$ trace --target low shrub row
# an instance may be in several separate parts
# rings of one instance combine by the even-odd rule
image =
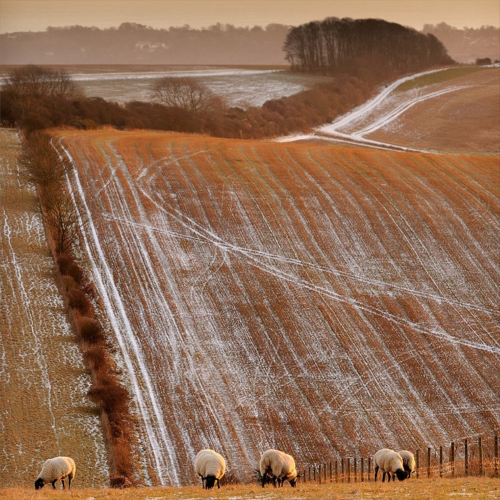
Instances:
[[[135,466],[131,444],[133,440],[132,421],[129,410],[130,397],[127,390],[120,382],[106,337],[106,333],[96,311],[97,299],[94,286],[77,260],[72,249],[77,245],[77,224],[67,224],[63,217],[75,217],[75,213],[58,213],[58,217],[52,217],[52,193],[57,191],[59,199],[62,193],[66,198],[65,203],[73,205],[66,192],[62,176],[54,176],[43,174],[42,182],[37,182],[42,215],[46,225],[49,243],[55,259],[58,279],[67,307],[68,316],[75,329],[85,364],[91,374],[92,384],[87,395],[99,408],[109,452],[110,482],[112,486],[123,487],[137,484],[135,477]],[[24,163],[28,170],[28,177],[32,180],[40,179],[39,165],[48,163],[44,160],[44,155],[52,155],[53,148],[48,134],[36,132],[25,136]],[[54,169],[60,168],[53,162]],[[61,240],[61,232],[64,236]]]

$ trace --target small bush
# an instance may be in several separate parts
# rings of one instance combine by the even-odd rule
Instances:
[[[83,316],[91,316],[93,313],[93,307],[90,299],[86,296],[84,292],[79,289],[68,290],[68,303],[70,308],[75,310],[79,312]]]
[[[129,396],[127,390],[121,386],[111,375],[103,375],[92,385],[88,392],[88,396],[102,408],[106,412],[111,423],[117,415],[127,412],[128,408]]]
[[[57,259],[58,266],[61,274],[70,276],[78,283],[82,283],[84,277],[84,273],[81,267],[76,263],[74,259],[66,254],[60,254]]]
[[[104,333],[100,324],[98,321],[92,318],[84,316],[78,316],[75,320],[76,326],[81,339],[85,341],[92,344],[96,344],[100,343],[104,341]]]
[[[133,485],[130,480],[126,477],[121,475],[111,475],[110,478],[110,486],[113,488],[125,488],[132,487]]]
[[[75,290],[79,288],[79,287],[78,283],[74,280],[74,278],[68,275],[62,275],[61,278],[62,284],[67,294],[70,290]]]
[[[90,368],[97,372],[103,368],[107,367],[108,357],[106,351],[104,347],[100,345],[94,345],[85,349],[85,359],[88,364]]]

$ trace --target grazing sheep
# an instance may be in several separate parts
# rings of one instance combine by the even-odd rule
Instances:
[[[220,487],[220,479],[225,475],[226,465],[224,458],[216,452],[210,449],[203,449],[196,455],[194,463],[196,473],[202,478],[202,487],[205,489],[210,489],[214,487],[216,481],[219,489]]]
[[[71,489],[71,481],[74,479],[76,471],[76,466],[74,460],[69,457],[55,457],[45,461],[39,474],[35,482],[35,489],[42,489],[46,483],[51,483],[54,489],[56,489],[55,483],[60,479],[62,483],[63,489],[65,489],[65,484],[64,479],[68,476],[68,489]]]
[[[398,452],[401,457],[402,457],[404,469],[406,473],[408,478],[410,478],[415,471],[416,467],[416,464],[414,456],[410,451],[404,450],[402,450]]]
[[[394,481],[394,476],[395,474],[400,482],[407,478],[407,474],[404,469],[402,457],[398,453],[393,450],[387,449],[381,449],[374,455],[375,473],[375,480],[376,482],[379,469],[383,472],[382,482],[384,482],[387,473],[388,481],[390,481],[392,476]]]
[[[285,480],[289,481],[292,487],[296,487],[297,475],[295,462],[292,456],[286,454],[278,450],[270,449],[263,453],[260,460],[260,465],[261,483],[264,488],[266,481],[266,475],[272,478],[274,487],[276,487],[276,479],[278,483],[278,486],[282,487]]]

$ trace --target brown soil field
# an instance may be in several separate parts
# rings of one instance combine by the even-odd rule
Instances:
[[[299,468],[344,456],[368,456],[382,446],[424,450],[468,437],[492,435],[500,426],[500,325],[498,313],[500,198],[497,157],[384,152],[345,147],[219,140],[205,137],[140,131],[99,130],[87,132],[60,131],[58,148],[75,163],[73,189],[89,222],[85,238],[86,263],[103,300],[116,343],[116,357],[134,399],[144,480],[153,485],[197,484],[191,462],[200,447],[213,447],[226,456],[232,476],[247,482],[261,452],[273,446],[295,455]]]
[[[76,500],[162,500],[203,499],[251,500],[264,499],[343,500],[378,500],[382,499],[435,500],[447,500],[451,499],[466,500],[498,500],[500,496],[500,484],[498,478],[470,478],[428,479],[411,480],[400,483],[354,483],[300,484],[293,490],[288,484],[281,489],[276,489],[266,486],[264,490],[260,485],[227,485],[215,490],[202,490],[201,485],[178,488],[134,488],[122,490],[84,489],[74,486],[70,492],[45,488],[37,492],[27,489],[11,488],[2,490],[2,500],[65,500],[69,498]]]
[[[0,176],[0,260],[1,264],[0,283],[0,377],[1,391],[0,414],[0,482],[2,486],[32,486],[45,460],[53,456],[68,455],[74,457],[79,466],[79,475],[82,486],[103,486],[108,484],[107,457],[99,421],[92,404],[85,395],[90,385],[90,377],[86,372],[70,326],[65,316],[63,302],[56,285],[54,264],[46,241],[35,192],[25,181],[17,160],[20,150],[20,140],[16,131],[1,129],[0,134],[2,156]]]
[[[427,100],[415,105],[385,127],[365,138],[410,148],[463,153],[500,153],[500,67],[476,72],[445,82],[414,90],[413,94],[435,91],[452,86],[462,87],[458,90]]]

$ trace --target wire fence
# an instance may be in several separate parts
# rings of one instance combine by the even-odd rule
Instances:
[[[460,442],[451,442],[449,446],[436,448],[429,447],[425,450],[414,450],[416,465],[414,476],[418,478],[445,477],[481,476],[499,477],[500,473],[499,448],[499,437],[495,435],[488,438],[465,439]],[[308,465],[299,471],[299,477],[301,481],[306,482],[311,481],[319,483],[334,482],[363,482],[374,481],[374,466],[372,457],[348,457],[317,464]]]

